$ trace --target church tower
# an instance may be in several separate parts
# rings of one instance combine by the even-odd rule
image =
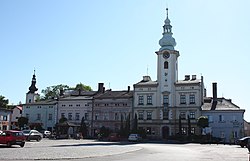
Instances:
[[[158,91],[157,102],[159,103],[158,106],[166,108],[169,107],[174,107],[176,103],[175,98],[175,83],[178,79],[178,62],[179,52],[175,50],[176,43],[174,38],[173,37],[171,22],[168,15],[168,7],[166,10],[167,12],[166,19],[164,22],[163,31],[162,35],[164,36],[159,40],[159,45],[162,47],[156,53],[158,58],[157,67],[157,73]]]
[[[39,95],[35,92],[39,89],[37,88],[36,87],[36,79],[35,70],[33,76],[31,83],[31,87],[30,85],[29,90],[27,94],[26,95],[26,101],[27,105],[29,103],[34,103],[35,102],[35,98]]]

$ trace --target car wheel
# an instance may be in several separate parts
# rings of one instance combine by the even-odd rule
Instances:
[[[19,146],[21,147],[24,147],[25,143],[23,143]]]
[[[38,143],[41,139],[41,137],[38,137],[37,139]]]
[[[243,147],[244,149],[244,145],[240,145],[242,149]]]

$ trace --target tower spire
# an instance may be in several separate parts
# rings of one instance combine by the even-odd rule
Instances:
[[[161,46],[160,50],[164,50],[166,49],[170,50],[174,50],[174,46],[176,46],[176,44],[175,39],[171,36],[173,35],[172,30],[171,22],[169,18],[169,11],[167,7],[166,10],[166,20],[164,22],[163,31],[162,35],[164,36],[160,39],[159,44]]]
[[[34,69],[34,73],[32,78],[31,85],[29,88],[29,92],[27,93],[34,93],[39,89],[37,88],[36,87],[36,78],[35,71]]]

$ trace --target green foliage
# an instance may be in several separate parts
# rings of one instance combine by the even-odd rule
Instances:
[[[7,108],[7,106],[9,102],[9,100],[7,99],[5,99],[5,97],[1,95],[0,96],[0,108]]]
[[[92,91],[92,90],[90,86],[87,86],[81,83],[80,83],[78,84],[77,84],[75,88],[72,89],[77,90],[88,91]]]
[[[19,128],[23,128],[25,126],[23,125],[27,125],[29,120],[28,118],[24,117],[19,117],[18,120],[18,124]]]
[[[83,137],[86,137],[87,135],[87,126],[86,126],[84,117],[82,117],[81,123],[79,131],[81,132]]]
[[[59,120],[59,123],[63,123],[67,121],[67,118],[63,117],[62,116]]]
[[[64,85],[60,84],[61,85],[52,86],[48,87],[45,89],[41,91],[44,96],[42,96],[43,101],[44,100],[51,99],[59,97],[60,93],[60,90],[65,90],[69,89],[69,86],[68,85]]]
[[[208,118],[205,116],[201,116],[198,118],[197,125],[198,126],[202,128],[208,127],[209,125]]]

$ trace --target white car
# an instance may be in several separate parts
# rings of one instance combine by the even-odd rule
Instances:
[[[141,141],[142,139],[142,137],[138,134],[130,134],[128,138],[128,141]]]
[[[43,136],[46,138],[50,136],[51,134],[51,132],[49,131],[44,131]]]

